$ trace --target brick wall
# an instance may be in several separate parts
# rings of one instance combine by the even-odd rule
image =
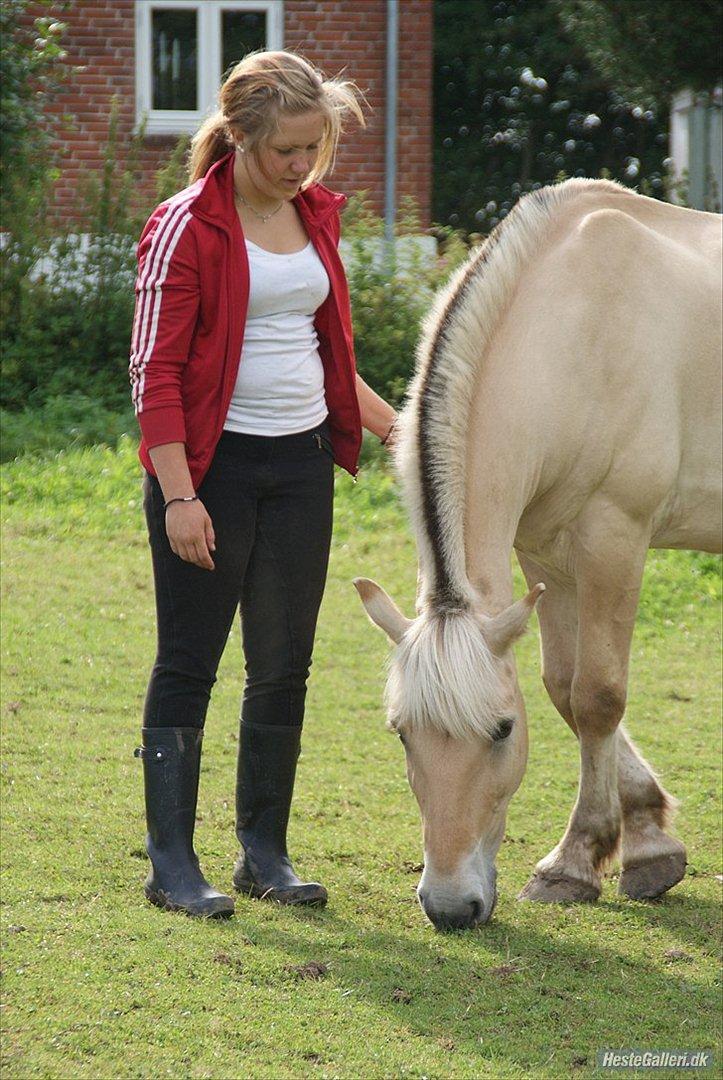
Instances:
[[[70,0],[70,4],[51,6],[49,12],[67,24],[65,43],[73,76],[50,108],[58,117],[68,114],[70,119],[61,123],[62,174],[57,186],[56,215],[73,218],[83,171],[101,167],[101,150],[107,135],[109,109],[114,95],[119,98],[119,134],[121,146],[127,145],[135,120],[134,0]],[[299,51],[330,75],[343,71],[363,89],[371,107],[364,131],[352,125],[342,143],[330,186],[348,193],[366,189],[378,212],[383,208],[386,0],[285,0],[284,46]],[[424,223],[429,221],[431,193],[432,0],[400,0],[400,30],[398,134],[398,195],[411,194],[419,201]],[[147,136],[141,152],[142,190],[149,203],[154,199],[153,174],[175,144],[175,137]],[[30,15],[47,15],[49,9],[31,5]]]

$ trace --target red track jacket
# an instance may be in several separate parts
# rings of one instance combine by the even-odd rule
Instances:
[[[206,473],[223,429],[235,382],[243,342],[249,292],[249,268],[244,238],[233,200],[233,152],[216,162],[204,177],[160,205],[149,218],[138,245],[138,271],[130,366],[132,395],[142,435],[139,454],[143,467],[155,474],[148,452],[153,446],[171,442],[184,442],[193,484],[196,489]],[[337,248],[340,232],[339,211],[347,199],[316,183],[294,197],[295,206],[329,276],[330,295],[316,313],[315,322],[325,377],[325,394],[335,461],[354,476],[361,443],[361,425],[356,389],[350,303],[345,273]]]

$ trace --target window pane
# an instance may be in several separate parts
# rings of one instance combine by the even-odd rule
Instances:
[[[197,16],[195,10],[172,9],[159,9],[152,12],[152,62],[153,84],[152,108],[164,110],[197,110]]]
[[[266,48],[266,14],[262,11],[258,12],[222,11],[222,70],[224,79],[230,68],[240,61],[249,51]]]

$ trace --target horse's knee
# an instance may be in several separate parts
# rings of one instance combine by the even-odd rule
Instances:
[[[593,733],[608,734],[615,731],[624,714],[626,705],[627,689],[625,682],[612,679],[590,680],[574,680],[571,690],[570,704],[573,717],[578,729]]]

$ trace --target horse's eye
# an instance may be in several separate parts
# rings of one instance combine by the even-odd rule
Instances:
[[[506,717],[500,721],[492,735],[493,741],[498,742],[505,740],[510,734],[514,725],[514,718]]]

